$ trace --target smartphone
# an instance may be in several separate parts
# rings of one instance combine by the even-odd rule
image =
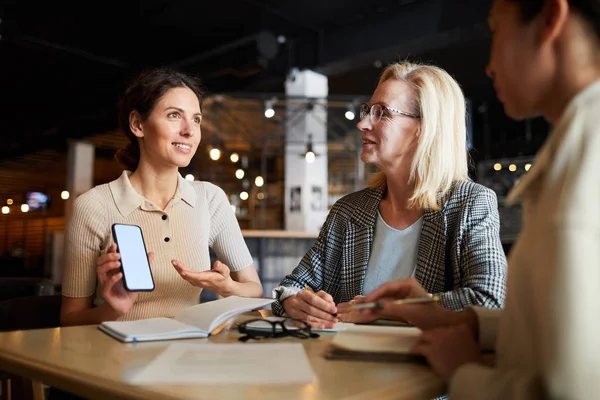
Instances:
[[[119,224],[112,224],[112,231],[114,240],[117,245],[117,250],[120,254],[121,269],[123,274],[124,287],[129,291],[153,291],[155,287],[145,244],[143,237],[141,228],[137,225]]]

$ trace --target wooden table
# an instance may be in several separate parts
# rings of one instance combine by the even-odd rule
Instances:
[[[267,385],[168,385],[136,386],[126,383],[126,378],[138,372],[172,342],[167,341],[124,344],[99,331],[96,325],[0,333],[0,369],[93,399],[269,399],[278,400],[301,399],[429,399],[444,394],[444,385],[427,366],[407,363],[385,363],[327,360],[322,356],[333,334],[322,334],[319,339],[304,340],[289,338],[269,339],[278,343],[298,341],[303,344],[313,369],[314,379],[312,384]],[[207,339],[189,339],[186,343],[209,341],[215,343],[237,343],[239,334],[231,323],[261,316],[258,312],[244,314],[232,321],[217,334]]]

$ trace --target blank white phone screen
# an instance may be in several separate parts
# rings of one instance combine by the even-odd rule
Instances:
[[[115,225],[114,229],[124,275],[126,287],[130,290],[152,290],[154,286],[143,240],[141,229],[137,226],[123,225]]]

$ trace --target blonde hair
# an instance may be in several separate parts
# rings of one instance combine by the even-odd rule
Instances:
[[[421,116],[421,123],[416,151],[411,167],[410,179],[414,184],[414,192],[409,201],[410,207],[441,209],[438,198],[450,190],[454,182],[468,180],[468,157],[466,145],[466,114],[465,99],[457,82],[444,70],[438,67],[405,62],[400,62],[388,66],[382,74],[378,84],[390,79],[402,80],[412,87],[414,95],[410,111]],[[384,172],[377,172],[368,180],[368,187],[385,189],[388,185]]]

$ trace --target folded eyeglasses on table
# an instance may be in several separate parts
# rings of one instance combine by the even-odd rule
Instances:
[[[319,338],[318,334],[311,331],[310,325],[304,321],[292,318],[286,318],[282,320],[254,319],[237,324],[238,333],[246,334],[237,340],[244,342],[250,339],[277,338],[289,336],[302,339],[315,338]]]

